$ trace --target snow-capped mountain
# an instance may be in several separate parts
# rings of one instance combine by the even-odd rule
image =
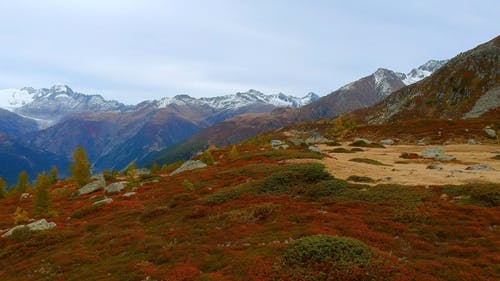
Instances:
[[[417,68],[412,69],[411,71],[406,74],[402,73],[397,73],[397,74],[406,86],[417,82],[431,75],[449,61],[450,60],[429,60],[429,61],[422,65]]]
[[[44,127],[54,123],[69,115],[78,114],[85,112],[97,113],[116,110],[122,110],[128,108],[123,104],[113,100],[105,100],[101,95],[88,95],[75,92],[69,87],[65,85],[55,85],[50,88],[35,89],[30,87],[26,87],[21,89],[12,89],[0,90],[0,107],[24,116],[38,121]]]
[[[312,92],[303,97],[296,97],[288,95],[282,93],[270,95],[266,95],[261,92],[252,89],[246,92],[239,92],[235,94],[214,97],[206,98],[194,98],[187,95],[178,95],[171,98],[165,98],[151,102],[158,108],[163,108],[172,105],[195,105],[202,106],[204,105],[219,110],[234,110],[248,106],[258,104],[270,105],[276,107],[286,107],[297,108],[316,100],[320,97]]]

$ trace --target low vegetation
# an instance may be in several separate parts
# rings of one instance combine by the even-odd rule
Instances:
[[[384,164],[376,160],[367,158],[355,158],[348,160],[350,161],[360,163],[370,164],[372,165],[385,166],[389,166],[391,165]]]

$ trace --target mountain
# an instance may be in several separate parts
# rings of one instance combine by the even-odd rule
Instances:
[[[66,172],[69,164],[67,159],[49,152],[34,148],[24,144],[10,136],[1,132],[0,133],[0,177],[6,180],[10,184],[15,184],[17,181],[17,177],[22,170],[26,171],[31,177],[32,181],[38,173],[44,171],[48,172],[52,166],[57,166],[61,176],[67,176]]]
[[[377,124],[416,119],[454,119],[479,117],[490,111],[498,111],[500,104],[500,35],[492,40],[466,52],[460,54],[452,59],[429,77],[420,82],[401,89],[392,94],[385,100],[366,111],[359,111],[360,118],[371,124]]]
[[[406,74],[402,73],[397,73],[397,74],[406,86],[417,82],[429,76],[440,68],[450,60],[429,60],[429,61],[422,65],[417,68],[412,69],[411,71]]]
[[[254,136],[262,132],[305,121],[334,117],[350,111],[371,106],[381,101],[392,93],[404,87],[406,83],[419,81],[438,69],[445,61],[439,61],[431,60],[423,65],[410,71],[408,75],[395,72],[391,70],[380,68],[370,75],[361,78],[342,87],[326,96],[317,99],[301,107],[295,108],[278,108],[269,113],[255,114],[243,114],[216,124],[201,131],[183,143],[150,155],[144,159],[144,164],[150,164],[154,162],[166,163],[187,158],[197,150],[202,149],[207,144],[226,145],[237,142],[249,137]]]
[[[194,98],[187,95],[178,95],[171,98],[164,98],[159,100],[145,101],[137,105],[126,108],[120,107],[116,110],[92,113],[81,111],[77,114],[68,115],[52,126],[29,135],[27,141],[32,145],[59,155],[69,157],[74,149],[79,144],[84,146],[96,170],[107,168],[123,169],[132,161],[140,162],[144,157],[188,138],[202,129],[241,114],[270,112],[279,106],[290,107],[297,107],[317,99],[317,95],[311,93],[302,98],[293,97],[282,94],[272,95],[266,95],[255,90],[250,90],[246,92],[211,98]]]
[[[55,85],[50,88],[35,89],[30,87],[26,87],[21,89],[12,89],[0,90],[0,107],[38,121],[44,127],[51,125],[70,115],[85,113],[95,113],[118,110],[123,110],[127,108],[124,104],[111,100],[105,100],[101,95],[88,95],[75,92],[66,85]]]
[[[31,119],[23,117],[19,115],[9,111],[0,108],[0,132],[16,137],[19,137],[38,130],[37,122]]]

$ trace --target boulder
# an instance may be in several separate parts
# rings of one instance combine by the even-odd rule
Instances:
[[[394,140],[390,139],[383,139],[385,140],[381,140],[379,143],[379,144],[384,145],[392,145],[394,144]]]
[[[422,151],[421,156],[422,158],[433,159],[436,157],[445,155],[445,153],[444,149],[440,148],[427,148]]]
[[[309,146],[308,149],[313,152],[322,153],[322,151],[319,147],[315,146]]]
[[[330,140],[319,134],[314,134],[305,140],[306,143],[308,144],[321,143],[325,143],[330,142]]]
[[[290,146],[284,142],[280,140],[271,140],[270,143],[270,147],[275,150],[284,149],[286,149]]]
[[[122,181],[118,182],[112,183],[105,188],[105,192],[108,193],[118,193],[124,190],[128,182],[125,181]]]
[[[2,235],[2,237],[8,237],[12,235],[15,230],[26,228],[30,231],[39,231],[48,230],[53,228],[57,225],[53,222],[47,222],[46,219],[41,219],[39,220],[26,225],[19,225],[11,229],[7,232]]]
[[[290,141],[293,145],[297,146],[301,146],[306,144],[306,143],[303,139],[293,138],[289,138],[288,141]]]
[[[443,170],[443,167],[439,166],[441,165],[435,164],[431,164],[427,166],[427,169],[439,170]]]
[[[489,138],[496,139],[497,137],[496,131],[490,128],[491,127],[486,127],[484,130],[484,131]]]
[[[98,180],[81,187],[83,188],[78,189],[74,195],[75,196],[83,195],[92,193],[105,188],[105,181],[103,180]]]
[[[176,175],[185,171],[197,169],[207,167],[207,165],[203,162],[199,160],[187,160],[189,161],[184,162],[179,168],[173,171],[170,175],[171,176]]]
[[[456,160],[456,157],[451,155],[439,155],[433,158],[436,160],[439,161],[451,161]]]
[[[152,172],[148,169],[144,168],[139,168],[134,172],[136,172],[136,176],[139,176],[148,175]]]
[[[492,167],[488,165],[484,164],[478,164],[480,165],[475,165],[467,167],[466,170],[477,171],[494,171],[496,170]]]
[[[467,144],[471,145],[475,145],[480,144],[474,139],[468,139],[467,142]]]
[[[92,205],[97,206],[105,205],[110,203],[114,201],[112,200],[114,199],[110,198],[107,197],[103,199],[92,203]]]
[[[121,196],[123,197],[127,197],[127,198],[132,196],[136,194],[136,192],[128,192],[126,193],[125,193]]]

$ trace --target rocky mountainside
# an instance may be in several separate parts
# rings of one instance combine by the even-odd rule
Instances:
[[[382,102],[367,111],[362,111],[358,113],[361,118],[372,124],[376,124],[416,119],[453,119],[478,117],[492,110],[497,110],[500,105],[500,36],[492,40],[466,52],[460,54],[452,59],[431,76],[423,81],[404,88],[392,94]]]
[[[406,74],[402,73],[397,73],[397,74],[406,86],[417,82],[429,76],[440,68],[450,60],[431,60],[416,68],[412,69],[411,71]]]
[[[6,110],[0,108],[0,132],[8,134],[12,136],[22,136],[34,131],[38,130],[37,122],[31,119],[23,117],[19,115]]]

